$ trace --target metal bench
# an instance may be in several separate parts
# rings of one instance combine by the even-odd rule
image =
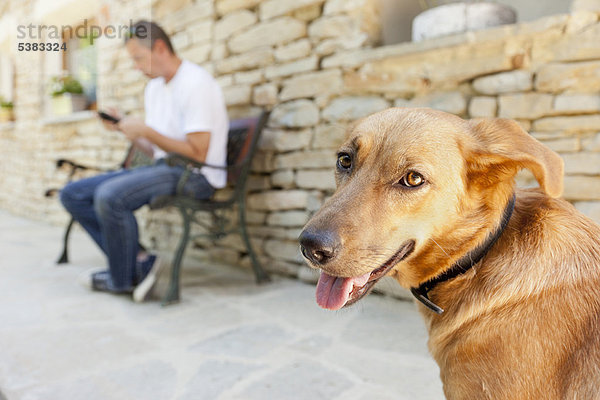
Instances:
[[[182,216],[183,232],[178,244],[173,260],[169,287],[161,304],[166,305],[178,302],[180,297],[180,269],[185,250],[189,241],[199,237],[204,237],[214,240],[222,238],[231,233],[240,234],[248,252],[257,283],[270,282],[270,277],[263,269],[250,242],[246,226],[246,185],[253,157],[255,153],[260,135],[269,117],[269,112],[263,112],[259,117],[242,119],[231,121],[228,133],[227,158],[227,165],[223,167],[210,166],[214,168],[226,169],[229,192],[227,198],[201,200],[185,195],[183,189],[191,174],[199,173],[200,168],[206,165],[173,153],[168,155],[166,160],[169,165],[180,165],[184,167],[184,171],[177,185],[176,194],[167,196],[160,196],[153,200],[149,206],[153,210],[169,207],[176,207]],[[132,144],[121,167],[130,168],[150,164],[152,160],[136,146]],[[104,172],[108,170],[81,165],[69,160],[57,160],[57,167],[62,168],[66,166],[70,168],[68,177],[70,182],[77,171],[92,170]],[[68,263],[68,239],[74,222],[72,218],[66,228],[63,241],[63,250],[57,264]],[[206,232],[198,235],[190,235],[192,224],[197,224],[205,228]],[[210,218],[201,218],[196,214],[200,212],[209,212]],[[46,196],[54,196],[59,189],[51,189],[46,192]],[[237,208],[237,221],[231,220],[230,213]],[[140,250],[144,248],[140,243]]]
[[[263,270],[249,239],[246,224],[246,183],[249,175],[251,163],[256,150],[260,135],[268,119],[269,113],[264,111],[259,117],[231,121],[228,135],[227,166],[223,167],[213,167],[227,170],[228,182],[231,191],[227,198],[219,199],[198,200],[182,194],[184,186],[191,174],[198,173],[200,169],[208,164],[199,163],[177,154],[168,154],[167,163],[171,165],[183,165],[185,170],[177,186],[177,190],[174,195],[157,197],[150,205],[150,209],[158,209],[166,207],[176,207],[182,216],[183,230],[172,264],[170,283],[162,304],[167,305],[179,301],[180,295],[180,271],[182,259],[189,240],[200,237],[205,237],[214,240],[222,238],[231,233],[236,233],[240,234],[248,252],[257,283],[262,283],[270,281],[269,275]],[[192,224],[197,224],[205,228],[206,233],[194,235],[190,234]],[[210,216],[209,220],[196,216],[200,212],[208,212]],[[237,223],[230,218],[231,212],[237,207]]]

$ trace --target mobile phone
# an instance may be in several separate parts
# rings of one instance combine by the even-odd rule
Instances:
[[[99,117],[106,121],[116,124],[117,123],[121,120],[107,113],[102,111],[98,111],[98,113]]]

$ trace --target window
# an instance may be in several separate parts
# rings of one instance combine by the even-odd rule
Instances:
[[[97,71],[97,46],[95,45],[96,37],[90,35],[82,37],[74,33],[78,32],[77,27],[74,29],[69,29],[63,32],[63,39],[67,49],[64,53],[63,62],[64,69],[71,76],[80,82],[87,100],[88,109],[96,109]],[[95,24],[94,20],[86,21],[90,25]]]
[[[80,111],[96,109],[97,71],[97,54],[96,37],[91,37],[84,24],[93,25],[95,21],[86,19],[81,25],[62,25],[62,45],[66,45],[66,49],[59,52],[44,52],[44,73],[45,81],[48,85],[48,98],[46,114],[52,116],[61,116]],[[60,94],[64,92],[69,93],[65,96]]]

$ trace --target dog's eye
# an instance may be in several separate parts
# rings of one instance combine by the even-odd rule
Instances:
[[[352,166],[352,159],[350,155],[346,153],[341,153],[339,154],[338,155],[337,164],[340,169],[349,170]]]
[[[425,181],[424,177],[420,174],[416,172],[412,171],[408,173],[400,180],[400,184],[407,187],[417,187],[423,184]]]

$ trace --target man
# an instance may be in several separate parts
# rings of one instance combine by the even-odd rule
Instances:
[[[153,22],[139,21],[131,27],[130,34],[126,41],[126,48],[136,67],[151,79],[145,89],[145,120],[128,116],[123,117],[114,111],[115,117],[120,118],[118,123],[104,123],[107,128],[121,131],[130,141],[151,144],[155,161],[151,166],[112,172],[68,184],[61,192],[61,201],[64,206],[89,234],[107,256],[109,269],[93,273],[86,282],[95,290],[117,293],[133,293],[134,301],[143,301],[154,284],[161,264],[157,257],[140,252],[138,242],[138,226],[133,211],[150,202],[155,197],[174,193],[184,167],[169,167],[164,160],[166,153],[175,152],[197,161],[219,166],[225,166],[228,123],[226,109],[221,91],[215,80],[201,67],[178,57],[163,29]],[[200,174],[194,174],[185,189],[198,198],[209,198],[216,189],[226,185],[226,171],[203,166]]]

